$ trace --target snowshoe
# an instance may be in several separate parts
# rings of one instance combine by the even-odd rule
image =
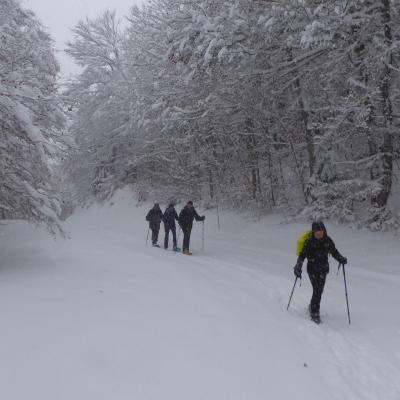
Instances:
[[[316,314],[312,314],[310,317],[313,322],[317,324],[320,324],[322,322],[320,316],[321,315]]]
[[[311,310],[311,305],[309,305],[308,308],[308,312],[311,320],[317,324],[319,324],[321,323],[321,319],[319,313],[320,312],[315,312],[314,314]]]

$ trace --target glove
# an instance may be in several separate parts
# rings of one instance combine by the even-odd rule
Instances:
[[[302,272],[302,265],[299,263],[297,263],[294,268],[294,274],[297,278],[301,278]]]
[[[205,221],[206,217],[204,216],[202,216],[202,221]]]
[[[339,260],[339,263],[343,265],[346,265],[347,263],[347,258],[342,256]]]

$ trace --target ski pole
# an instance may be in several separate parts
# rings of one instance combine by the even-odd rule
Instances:
[[[342,265],[339,262],[338,271],[339,271],[341,265],[342,267],[343,271],[344,284],[345,288],[346,301],[347,307],[348,319],[350,325],[351,323],[349,307],[348,296],[347,286],[345,270],[345,266],[343,263]]]
[[[202,227],[202,250],[204,253],[205,247],[205,225],[203,220],[202,223],[203,224]]]
[[[148,244],[149,236],[150,228],[148,228],[146,242],[146,247]]]
[[[299,278],[297,277],[296,276],[295,280],[291,294],[287,308],[288,311],[291,303],[291,302],[294,292],[297,282]]]

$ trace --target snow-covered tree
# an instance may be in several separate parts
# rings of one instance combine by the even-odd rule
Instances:
[[[93,21],[87,19],[80,22],[73,31],[74,41],[68,44],[67,51],[82,68],[82,72],[77,80],[72,81],[65,95],[72,117],[72,122],[70,130],[75,140],[75,150],[70,155],[69,162],[72,167],[72,179],[82,196],[91,192],[107,196],[117,187],[123,170],[123,156],[127,151],[125,139],[129,131],[130,95],[131,85],[126,79],[120,54],[121,40],[118,21],[114,13],[106,11],[101,17]]]
[[[52,231],[60,230],[58,215],[61,210],[53,167],[60,158],[60,138],[64,121],[63,114],[59,106],[56,81],[59,68],[54,55],[52,41],[32,12],[21,8],[16,0],[1,0],[0,5],[0,121],[1,126],[0,147],[0,209],[2,218],[17,218],[46,223]]]
[[[134,183],[141,192],[152,193],[160,198],[172,196],[188,196],[202,200],[210,205],[223,202],[234,207],[251,207],[261,211],[276,208],[313,217],[333,218],[368,226],[373,229],[396,228],[398,221],[388,205],[392,190],[395,159],[399,157],[398,123],[399,97],[399,4],[388,1],[340,1],[284,0],[280,2],[266,1],[209,1],[150,0],[141,8],[133,7],[128,17],[127,29],[110,35],[110,13],[94,21],[86,21],[79,25],[69,51],[85,69],[70,88],[71,98],[75,99],[74,133],[81,146],[82,167],[94,183],[99,175],[108,193],[121,184]]]

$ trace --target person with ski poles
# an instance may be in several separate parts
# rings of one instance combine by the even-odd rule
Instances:
[[[172,232],[173,242],[173,250],[175,251],[179,251],[179,248],[177,246],[177,242],[176,227],[175,220],[180,220],[176,211],[174,202],[170,202],[169,206],[166,209],[164,213],[163,219],[165,231],[164,245],[164,249],[168,249],[169,237],[169,232],[171,231]]]
[[[157,243],[158,241],[158,237],[161,223],[163,216],[163,214],[158,203],[155,203],[153,207],[148,213],[145,220],[149,222],[149,228],[151,229],[152,233],[152,245],[155,247],[159,247]]]
[[[313,288],[313,292],[309,307],[310,318],[317,323],[321,323],[320,314],[320,303],[326,280],[326,277],[329,272],[329,265],[328,256],[331,255],[342,265],[347,265],[347,258],[341,255],[337,249],[332,239],[327,235],[327,231],[323,222],[320,221],[312,223],[312,228],[309,236],[305,241],[294,269],[294,273],[296,277],[301,279],[303,261],[308,258],[307,268],[307,272]]]
[[[194,207],[192,201],[189,201],[180,213],[178,221],[183,233],[183,243],[182,250],[183,254],[188,255],[193,255],[189,250],[190,244],[190,238],[194,219],[197,221],[204,221],[206,216],[199,216]]]

